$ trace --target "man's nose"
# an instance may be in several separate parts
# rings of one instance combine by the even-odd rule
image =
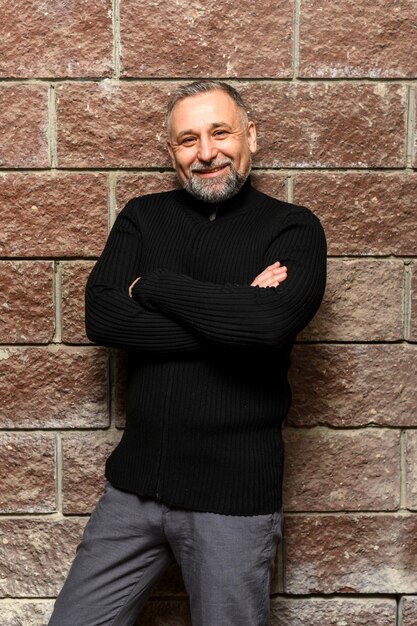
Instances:
[[[208,162],[214,159],[217,155],[218,151],[216,147],[214,142],[209,138],[200,138],[198,149],[198,157],[200,161]]]

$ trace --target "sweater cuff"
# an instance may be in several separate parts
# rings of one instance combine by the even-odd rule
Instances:
[[[137,281],[132,290],[132,298],[147,309],[154,311],[159,309],[156,303],[153,299],[153,295],[158,284],[160,278],[168,274],[168,270],[163,268],[159,268],[148,273],[142,276],[139,281]]]

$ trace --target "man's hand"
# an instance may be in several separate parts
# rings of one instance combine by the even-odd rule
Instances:
[[[129,287],[128,292],[130,297],[132,297],[132,290],[135,284],[139,281],[141,277],[139,277],[135,279]]]
[[[269,266],[258,275],[251,284],[251,286],[268,287],[276,287],[287,278],[287,268],[284,266],[281,267],[280,263],[278,261],[273,264]]]

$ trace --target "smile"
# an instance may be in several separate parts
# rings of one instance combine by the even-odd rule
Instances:
[[[194,170],[193,169],[192,174],[196,174],[203,177],[208,177],[208,178],[217,176],[218,175],[224,171],[229,165],[230,164],[224,164],[226,165],[219,166],[215,168],[207,169],[202,169]]]

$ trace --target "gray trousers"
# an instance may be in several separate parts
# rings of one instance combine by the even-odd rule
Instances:
[[[282,513],[253,516],[234,516],[180,510],[118,490],[107,483],[104,492],[87,524],[68,577],[57,599],[49,626],[132,626],[145,603],[153,587],[174,558],[179,564],[190,600],[193,626],[267,626],[269,621],[269,592],[276,548],[281,536]]]

